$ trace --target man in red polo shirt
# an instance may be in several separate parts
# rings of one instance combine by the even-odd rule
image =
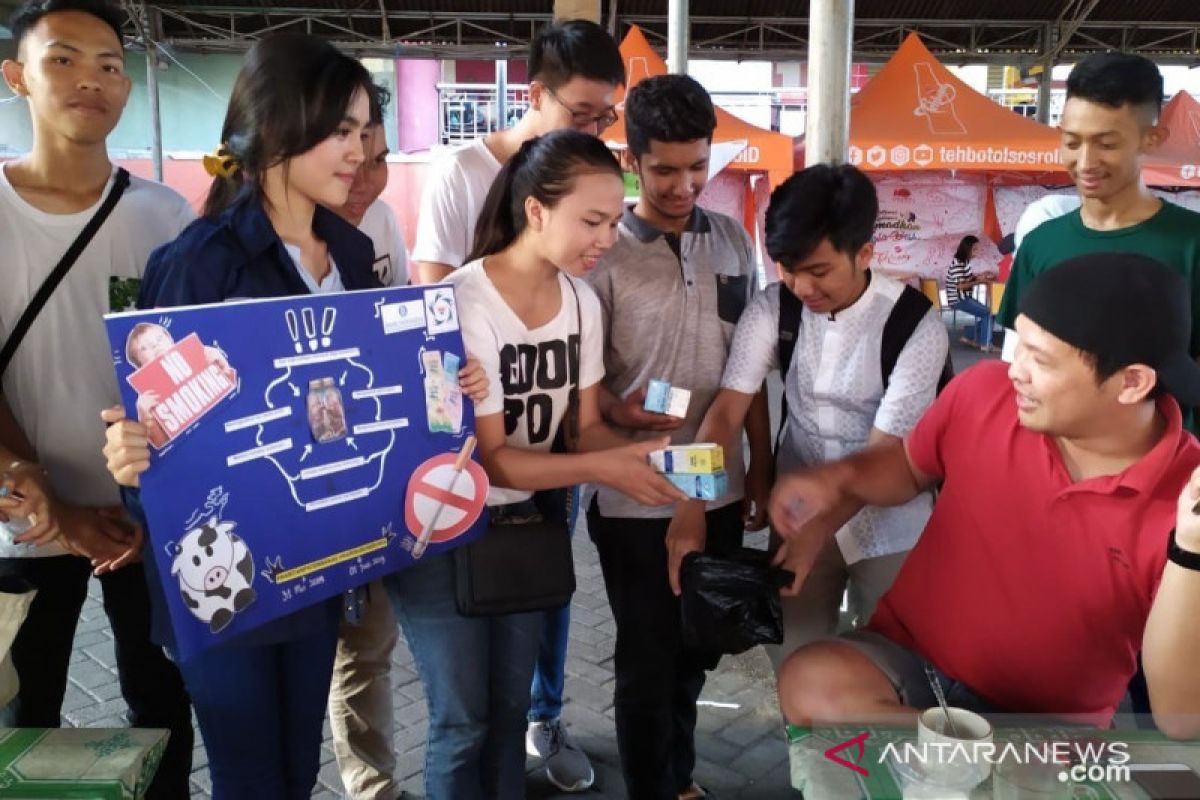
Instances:
[[[904,442],[869,449],[844,460],[781,478],[772,497],[771,516],[786,541],[781,558],[801,581],[822,543],[862,505],[897,505],[943,481],[932,517],[866,630],[797,650],[780,673],[779,689],[785,716],[795,724],[896,721],[936,702],[924,669],[933,666],[951,704],[980,711],[1047,715],[1107,726],[1136,668],[1141,650],[1158,727],[1172,736],[1200,736],[1200,624],[1200,528],[1191,509],[1196,499],[1180,495],[1200,460],[1200,443],[1182,428],[1179,404],[1200,405],[1200,369],[1188,356],[1190,318],[1185,281],[1156,261],[1130,254],[1092,254],[1069,260],[1040,276],[1024,295],[1017,323],[1020,343],[1015,363],[984,362],[954,380]],[[1174,537],[1178,505],[1183,518]]]

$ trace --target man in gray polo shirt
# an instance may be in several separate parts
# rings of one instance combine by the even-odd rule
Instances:
[[[641,439],[670,431],[674,442],[691,443],[708,406],[716,395],[736,324],[756,285],[751,240],[737,220],[697,208],[695,200],[706,183],[715,112],[706,91],[690,77],[670,75],[642,80],[626,97],[625,111],[629,156],[642,184],[641,197],[620,224],[618,241],[588,278],[604,306],[606,334],[604,412],[609,421]],[[617,630],[615,703],[617,739],[628,796],[658,800],[704,797],[704,791],[692,781],[697,696],[720,654],[693,651],[682,644],[679,602],[669,585],[666,538],[674,507],[647,508],[606,487],[599,487],[588,513],[589,530],[598,551]],[[756,502],[758,528],[769,487],[770,441],[765,400],[751,412],[751,473],[744,470],[741,440],[724,442],[729,491],[707,505],[708,552],[727,553],[740,548],[744,526],[743,484]],[[646,385],[655,378],[692,392],[686,418],[675,418],[642,410]]]

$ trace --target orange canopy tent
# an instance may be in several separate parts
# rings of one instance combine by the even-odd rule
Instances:
[[[922,43],[917,33],[911,33],[881,71],[852,98],[849,161],[866,171],[956,170],[1033,173],[1061,172],[1057,131],[1006,109],[969,87],[941,64]],[[803,141],[796,145],[795,167],[803,168]]]
[[[725,169],[749,173],[765,173],[773,188],[793,173],[792,137],[759,128],[740,119],[718,107],[716,111],[717,125],[714,135],[714,143],[745,141],[747,146]],[[636,26],[632,26],[619,47],[625,62],[628,88],[632,88],[643,78],[667,74],[667,67],[662,58],[652,49],[641,30]],[[626,145],[626,137],[623,112],[619,112],[617,122],[601,134],[604,140],[614,144]],[[624,90],[617,94],[618,104],[624,99]]]
[[[1168,138],[1144,160],[1142,173],[1146,183],[1153,186],[1200,187],[1200,102],[1187,92],[1180,91],[1165,105],[1159,123],[1169,130]]]

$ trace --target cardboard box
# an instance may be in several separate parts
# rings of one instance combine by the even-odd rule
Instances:
[[[0,729],[0,798],[55,798],[93,798],[97,800],[134,800],[143,796],[159,765],[169,734],[168,730],[125,728],[112,729],[84,728],[45,729],[41,728]]]
[[[651,464],[658,472],[682,474],[710,474],[724,471],[723,449],[720,445],[709,443],[698,443],[696,444],[670,446],[663,450],[655,451],[650,454]]]
[[[714,500],[728,492],[728,485],[727,474],[723,471],[714,473],[708,474],[692,474],[666,473],[665,477],[691,497],[704,500]]]

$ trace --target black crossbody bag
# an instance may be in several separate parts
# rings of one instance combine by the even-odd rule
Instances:
[[[455,550],[456,607],[459,613],[467,617],[495,616],[560,608],[569,603],[576,587],[569,527],[573,492],[568,488],[535,493],[530,514],[494,514],[483,536]],[[578,378],[577,374],[571,378],[568,405],[552,453],[573,450],[577,442],[579,419]],[[581,310],[577,291],[568,279],[575,296],[576,317],[582,349]],[[568,344],[568,374],[570,370],[570,348]]]

